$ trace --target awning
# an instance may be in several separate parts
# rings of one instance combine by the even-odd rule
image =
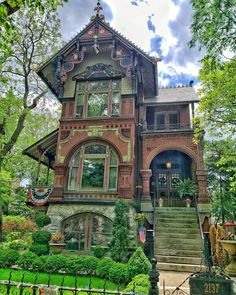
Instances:
[[[58,135],[58,129],[57,129],[52,132],[29,147],[25,149],[22,153],[43,164],[53,169],[53,164],[55,161],[56,150]]]

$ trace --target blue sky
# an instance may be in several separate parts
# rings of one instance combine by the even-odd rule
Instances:
[[[191,36],[190,28],[192,11],[189,0],[102,0],[101,2],[106,20],[113,27],[144,50],[151,55],[160,57],[163,61],[159,63],[159,80],[160,86],[173,86],[181,84],[187,85],[190,80],[197,81],[198,70],[200,66],[199,61],[203,55],[197,48],[191,49],[188,46]],[[59,13],[62,23],[62,35],[64,40],[68,41],[74,36],[88,23],[90,18],[94,13],[93,9],[96,5],[96,0],[70,0],[63,7],[59,8]]]

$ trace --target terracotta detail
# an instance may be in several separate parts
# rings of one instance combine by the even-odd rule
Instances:
[[[150,178],[152,175],[152,170],[150,169],[144,169],[140,170],[140,171],[143,181],[143,194],[142,199],[146,200],[150,199]]]

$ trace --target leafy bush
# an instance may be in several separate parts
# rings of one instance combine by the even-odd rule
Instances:
[[[49,245],[47,244],[34,243],[31,245],[29,250],[32,252],[33,252],[39,256],[46,255],[50,254],[49,253]]]
[[[99,259],[95,257],[91,256],[85,256],[83,257],[82,270],[87,272],[88,273],[95,273],[95,272],[97,268],[98,262],[99,264]]]
[[[104,279],[108,279],[109,277],[109,271],[112,266],[113,266],[114,262],[114,261],[108,258],[104,258],[100,260],[99,260],[97,265],[97,269],[96,272],[99,277]]]
[[[66,268],[66,263],[68,258],[65,256],[60,255],[57,255],[53,256],[48,256],[45,261],[44,266],[44,272],[51,273],[56,273],[60,271],[64,271]]]
[[[32,264],[37,257],[37,255],[35,253],[31,252],[27,252],[23,254],[19,257],[19,258],[17,262],[17,263],[21,268],[26,269],[30,269],[32,266]]]
[[[128,262],[128,270],[130,278],[132,278],[137,275],[140,274],[148,274],[151,269],[151,264],[148,259],[145,255],[141,247],[138,247],[131,257]]]
[[[35,244],[46,244],[50,241],[52,234],[48,231],[44,230],[40,230],[35,232],[32,234],[32,239]]]
[[[33,262],[32,261],[32,266],[31,266],[33,271],[38,272],[44,272],[45,270],[45,263],[47,259],[48,256],[43,256],[35,258]]]
[[[6,250],[2,249],[0,253],[0,267],[9,267],[15,264],[19,257],[20,256],[18,252],[14,250]]]
[[[142,274],[135,276],[132,280],[123,291],[124,292],[134,292],[135,290],[135,294],[148,294],[150,286],[150,283],[148,275]]]
[[[107,248],[103,247],[98,245],[98,246],[93,247],[93,253],[95,257],[100,259],[104,257],[106,252],[107,252]]]
[[[83,257],[81,256],[71,256],[73,257],[69,257],[66,262],[66,268],[65,270],[67,273],[75,275],[77,273],[83,270]]]
[[[127,264],[119,263],[114,262],[112,266],[110,267],[109,272],[109,279],[115,283],[120,284],[124,284],[128,282],[129,282],[129,276],[128,271]]]
[[[35,218],[35,222],[37,225],[37,226],[41,228],[51,223],[51,220],[49,216],[45,214],[40,212],[40,213],[37,214]]]
[[[58,233],[53,234],[51,238],[51,242],[56,243],[63,242],[64,240],[64,234],[59,232],[56,232]]]
[[[5,243],[5,244],[7,248],[19,251],[26,250],[29,248],[29,244],[26,241],[18,239],[19,240],[14,240],[7,243]]]
[[[3,219],[3,231],[4,235],[6,235],[13,232],[20,232],[23,234],[30,232],[34,232],[37,229],[30,218],[27,217],[27,218],[19,216],[4,216]]]

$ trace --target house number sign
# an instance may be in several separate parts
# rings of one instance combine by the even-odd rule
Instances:
[[[204,277],[206,278],[200,277],[193,277],[189,279],[190,291],[190,295],[214,295],[212,294],[219,295],[232,295],[233,293],[232,289],[233,284],[232,280],[226,278],[218,277]]]

